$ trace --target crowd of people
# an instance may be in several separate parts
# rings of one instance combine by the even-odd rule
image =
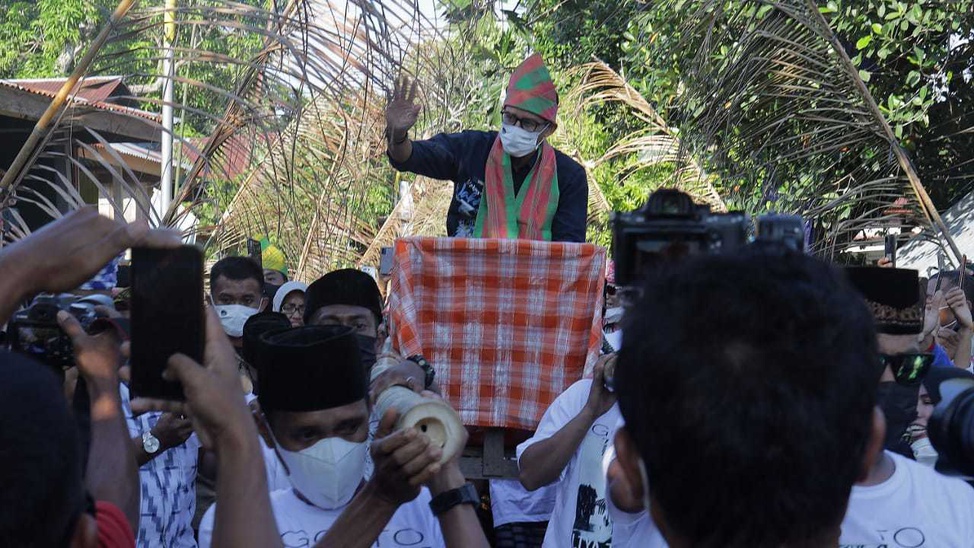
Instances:
[[[915,271],[873,267],[841,269],[795,251],[753,247],[732,256],[695,256],[657,269],[626,303],[611,285],[606,288],[604,351],[588,378],[579,379],[551,402],[537,427],[516,448],[517,476],[474,485],[422,430],[399,427],[395,409],[377,417],[374,398],[393,385],[439,400],[436,367],[420,356],[395,356],[390,348],[387,304],[372,276],[356,269],[334,270],[309,284],[293,280],[280,251],[265,245],[262,265],[248,257],[221,257],[208,272],[204,361],[172,355],[164,376],[183,385],[185,402],[141,398],[129,391],[129,330],[124,293],[85,286],[103,267],[131,247],[175,248],[182,242],[178,232],[112,221],[85,207],[0,250],[0,312],[5,322],[38,295],[75,294],[97,304],[97,319],[85,326],[64,310],[56,318],[74,349],[69,367],[52,367],[20,352],[0,351],[0,544],[6,546],[507,547],[974,547],[974,488],[936,470],[940,457],[926,432],[948,379],[973,379],[971,350],[974,279],[965,268],[923,281]],[[501,133],[463,133],[414,142],[406,135],[418,113],[407,85],[396,92],[388,115],[390,156],[395,165],[457,182],[448,225],[453,236],[584,241],[584,171],[543,141],[554,129],[558,98],[539,58],[530,58],[513,76]],[[394,366],[371,375],[379,356],[393,357]]]

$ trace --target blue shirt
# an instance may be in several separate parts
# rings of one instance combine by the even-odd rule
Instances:
[[[454,191],[447,218],[447,234],[452,237],[472,237],[484,187],[486,165],[492,147],[497,137],[497,132],[466,131],[459,133],[447,134],[441,133],[428,140],[413,141],[412,156],[404,162],[397,162],[390,157],[390,164],[399,171],[407,171],[435,179],[454,181]],[[583,167],[566,155],[556,150],[556,165],[559,193],[558,206],[552,222],[552,241],[584,242],[586,234],[588,196],[587,178]],[[521,169],[512,171],[515,192],[519,191],[532,166],[528,165]]]
[[[948,355],[943,347],[935,343],[932,352],[934,359],[931,367],[954,367],[954,363]]]

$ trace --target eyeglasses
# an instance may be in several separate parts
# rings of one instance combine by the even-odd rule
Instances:
[[[280,311],[286,315],[292,315],[296,313],[303,315],[305,312],[305,306],[301,305],[291,304],[290,303],[282,306]]]
[[[906,385],[916,385],[925,377],[934,360],[933,354],[923,353],[909,353],[893,355],[881,354],[880,361],[883,368],[889,366],[897,384]]]
[[[506,111],[502,111],[502,122],[509,125],[519,126],[526,131],[534,133],[542,131],[548,127],[551,124],[547,122],[540,122],[527,118],[519,117],[505,110]]]

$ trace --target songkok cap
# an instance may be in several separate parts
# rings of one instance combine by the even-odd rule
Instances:
[[[343,326],[306,326],[297,328],[273,331],[261,336],[262,350],[258,357],[258,371],[259,401],[262,409],[273,411],[306,412],[335,408],[366,399],[368,392],[368,381],[366,372],[362,365],[357,340],[351,328]]]
[[[309,323],[315,312],[322,307],[333,305],[345,305],[362,307],[368,309],[375,315],[377,322],[381,322],[382,314],[382,298],[375,280],[369,275],[357,269],[344,269],[331,272],[323,276],[309,286],[305,295],[305,323]]]
[[[263,344],[260,338],[264,333],[290,328],[291,324],[287,316],[278,312],[262,312],[253,315],[246,321],[242,333],[242,357],[248,364],[256,366]]]
[[[505,106],[515,107],[538,116],[552,123],[556,122],[559,100],[558,93],[548,70],[539,54],[534,54],[524,61],[513,73],[506,93]]]
[[[848,279],[864,298],[873,315],[878,333],[893,334],[915,334],[922,332],[925,304],[921,297],[918,271],[913,270],[870,267],[851,267],[845,269]]]

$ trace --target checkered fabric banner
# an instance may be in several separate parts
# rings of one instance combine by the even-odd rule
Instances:
[[[434,365],[441,390],[467,426],[498,427],[534,430],[551,401],[595,365],[601,345],[601,320],[606,250],[593,244],[557,243],[523,240],[439,238],[407,238],[396,241],[390,305],[393,346],[404,356],[422,354]]]

